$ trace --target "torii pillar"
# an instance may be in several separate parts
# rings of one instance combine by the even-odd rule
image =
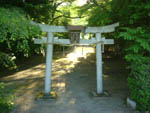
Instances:
[[[97,67],[96,65],[97,69],[96,67],[97,75],[97,93],[99,94],[103,93],[103,82],[102,77],[103,79],[102,74],[102,56],[101,43],[97,43],[96,48],[96,63]],[[102,41],[101,34],[102,33],[96,33],[96,40],[99,41],[97,42]]]
[[[53,33],[52,32],[48,32],[47,44],[46,59],[46,66],[45,81],[45,95],[49,95],[51,90],[51,80],[52,70],[52,66],[53,52],[53,44],[50,42],[53,42]]]
[[[44,32],[48,32],[48,37],[44,37],[43,39],[36,39],[33,41],[37,44],[47,44],[46,64],[45,84],[45,94],[48,95],[50,94],[51,90],[51,82],[52,68],[52,64],[53,48],[53,44],[59,44],[66,45],[70,45],[71,43],[69,39],[62,39],[54,38],[53,35],[54,32],[68,32],[68,30],[63,26],[52,26],[40,24],[33,23],[33,24],[39,25]],[[103,92],[103,85],[102,68],[102,52],[101,47],[102,43],[105,44],[114,44],[114,40],[112,39],[108,39],[102,38],[101,34],[104,33],[114,32],[115,31],[115,27],[119,26],[119,23],[115,23],[115,24],[99,27],[88,27],[85,29],[85,33],[95,33],[96,35],[96,39],[85,40],[85,39],[80,40],[79,44],[83,45],[86,44],[90,44],[88,45],[95,44],[96,44],[96,54],[97,74],[97,94],[102,94]]]

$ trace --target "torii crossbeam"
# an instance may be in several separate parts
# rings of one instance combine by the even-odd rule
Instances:
[[[44,37],[41,39],[35,39],[34,42],[36,44],[46,44],[47,46],[46,62],[46,66],[45,83],[45,94],[48,95],[50,94],[51,90],[51,82],[52,68],[52,64],[53,48],[53,44],[71,45],[72,44],[69,39],[59,39],[58,37],[54,37],[53,34],[55,32],[69,32],[67,28],[63,26],[52,26],[41,24],[36,24],[40,26],[43,32],[48,32],[48,37]],[[87,27],[84,32],[87,33],[94,33],[96,34],[96,38],[91,38],[93,39],[87,40],[83,39],[79,41],[78,45],[89,45],[96,44],[96,55],[97,73],[97,94],[99,94],[103,93],[103,85],[102,68],[102,54],[101,45],[104,44],[114,44],[114,40],[112,39],[108,39],[102,38],[101,34],[104,33],[114,32],[115,31],[115,27],[119,26],[119,23],[116,23],[114,24],[101,27]],[[32,23],[35,24],[37,23]]]

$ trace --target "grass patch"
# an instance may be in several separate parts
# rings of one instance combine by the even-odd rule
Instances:
[[[14,105],[13,100],[15,96],[14,95],[14,91],[11,90],[11,88],[7,88],[5,84],[4,83],[0,83],[0,113],[10,113],[14,107]]]

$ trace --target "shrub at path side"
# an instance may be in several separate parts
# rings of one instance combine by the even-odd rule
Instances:
[[[131,74],[128,80],[128,82],[131,94],[131,99],[132,99],[137,102],[137,109],[141,110],[142,111],[150,111],[150,71],[149,66],[150,62],[149,64],[142,63],[146,60],[148,62],[150,58],[150,9],[150,5],[149,0],[104,0],[106,1],[91,0],[89,5],[89,1],[84,7],[81,8],[81,14],[86,12],[87,19],[90,26],[95,26],[106,25],[112,23],[118,22],[120,23],[120,27],[118,27],[117,32],[114,33],[116,34],[109,34],[111,35],[115,38],[116,52],[119,55],[124,56],[129,65],[127,66],[131,69]]]
[[[150,111],[150,63],[148,60],[146,63],[140,64],[135,64],[130,68],[132,68],[131,75],[132,76],[129,76],[128,80],[128,84],[130,91],[130,98],[136,102],[137,104],[137,109],[141,111]]]
[[[15,66],[15,60],[18,60],[19,58],[23,58],[32,56],[35,53],[39,53],[40,51],[40,47],[39,45],[35,45],[33,41],[34,38],[39,38],[41,32],[39,27],[34,25],[31,25],[30,20],[26,17],[24,12],[21,9],[17,8],[12,8],[6,9],[8,8],[0,8],[0,68],[9,68]]]
[[[14,105],[11,98],[12,95],[9,95],[8,92],[6,92],[5,88],[5,84],[4,83],[0,83],[0,113],[7,113],[11,112],[12,108],[13,110]]]

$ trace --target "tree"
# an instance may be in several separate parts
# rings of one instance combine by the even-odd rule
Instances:
[[[44,3],[35,4],[35,1],[26,1],[25,6],[25,10],[33,19],[33,20],[41,23],[42,22],[46,24],[54,25],[57,24],[58,21],[61,20],[62,17],[63,19],[64,15],[68,16],[69,14],[69,10],[64,10],[67,12],[63,12],[59,9],[62,7],[65,7],[64,3],[65,4],[71,5],[69,4],[72,4],[68,1],[53,0],[51,1],[47,1]]]
[[[70,11],[71,3],[75,0],[11,0],[13,1],[7,0],[0,0],[0,7],[13,7],[15,6],[23,9],[32,19],[33,20],[40,23],[50,24],[51,25],[66,24],[70,17]]]
[[[1,27],[0,34],[0,68],[9,68],[15,67],[15,63],[16,59],[21,58],[32,56],[35,53],[40,53],[40,46],[34,45],[33,39],[35,38],[39,38],[41,36],[41,32],[39,27],[31,24],[30,20],[25,17],[24,11],[21,10],[17,8],[9,8],[11,9],[5,8],[0,8],[0,29]]]
[[[116,33],[110,35],[115,38],[115,45],[117,45],[120,49],[121,50],[117,52],[124,56],[129,65],[128,66],[131,72],[128,81],[129,88],[131,93],[130,98],[137,102],[137,108],[142,111],[150,111],[150,107],[149,94],[147,90],[149,90],[148,86],[150,85],[149,78],[149,72],[150,50],[150,20],[150,5],[149,0],[141,0],[143,1],[137,0],[111,0],[113,1],[107,0],[106,1],[102,0],[98,1],[94,0],[90,0],[91,3],[86,5],[81,8],[81,13],[82,15],[86,10],[86,14],[83,15],[88,15],[88,25],[92,26],[96,26],[110,24],[119,21],[120,23],[120,27],[118,28]]]

